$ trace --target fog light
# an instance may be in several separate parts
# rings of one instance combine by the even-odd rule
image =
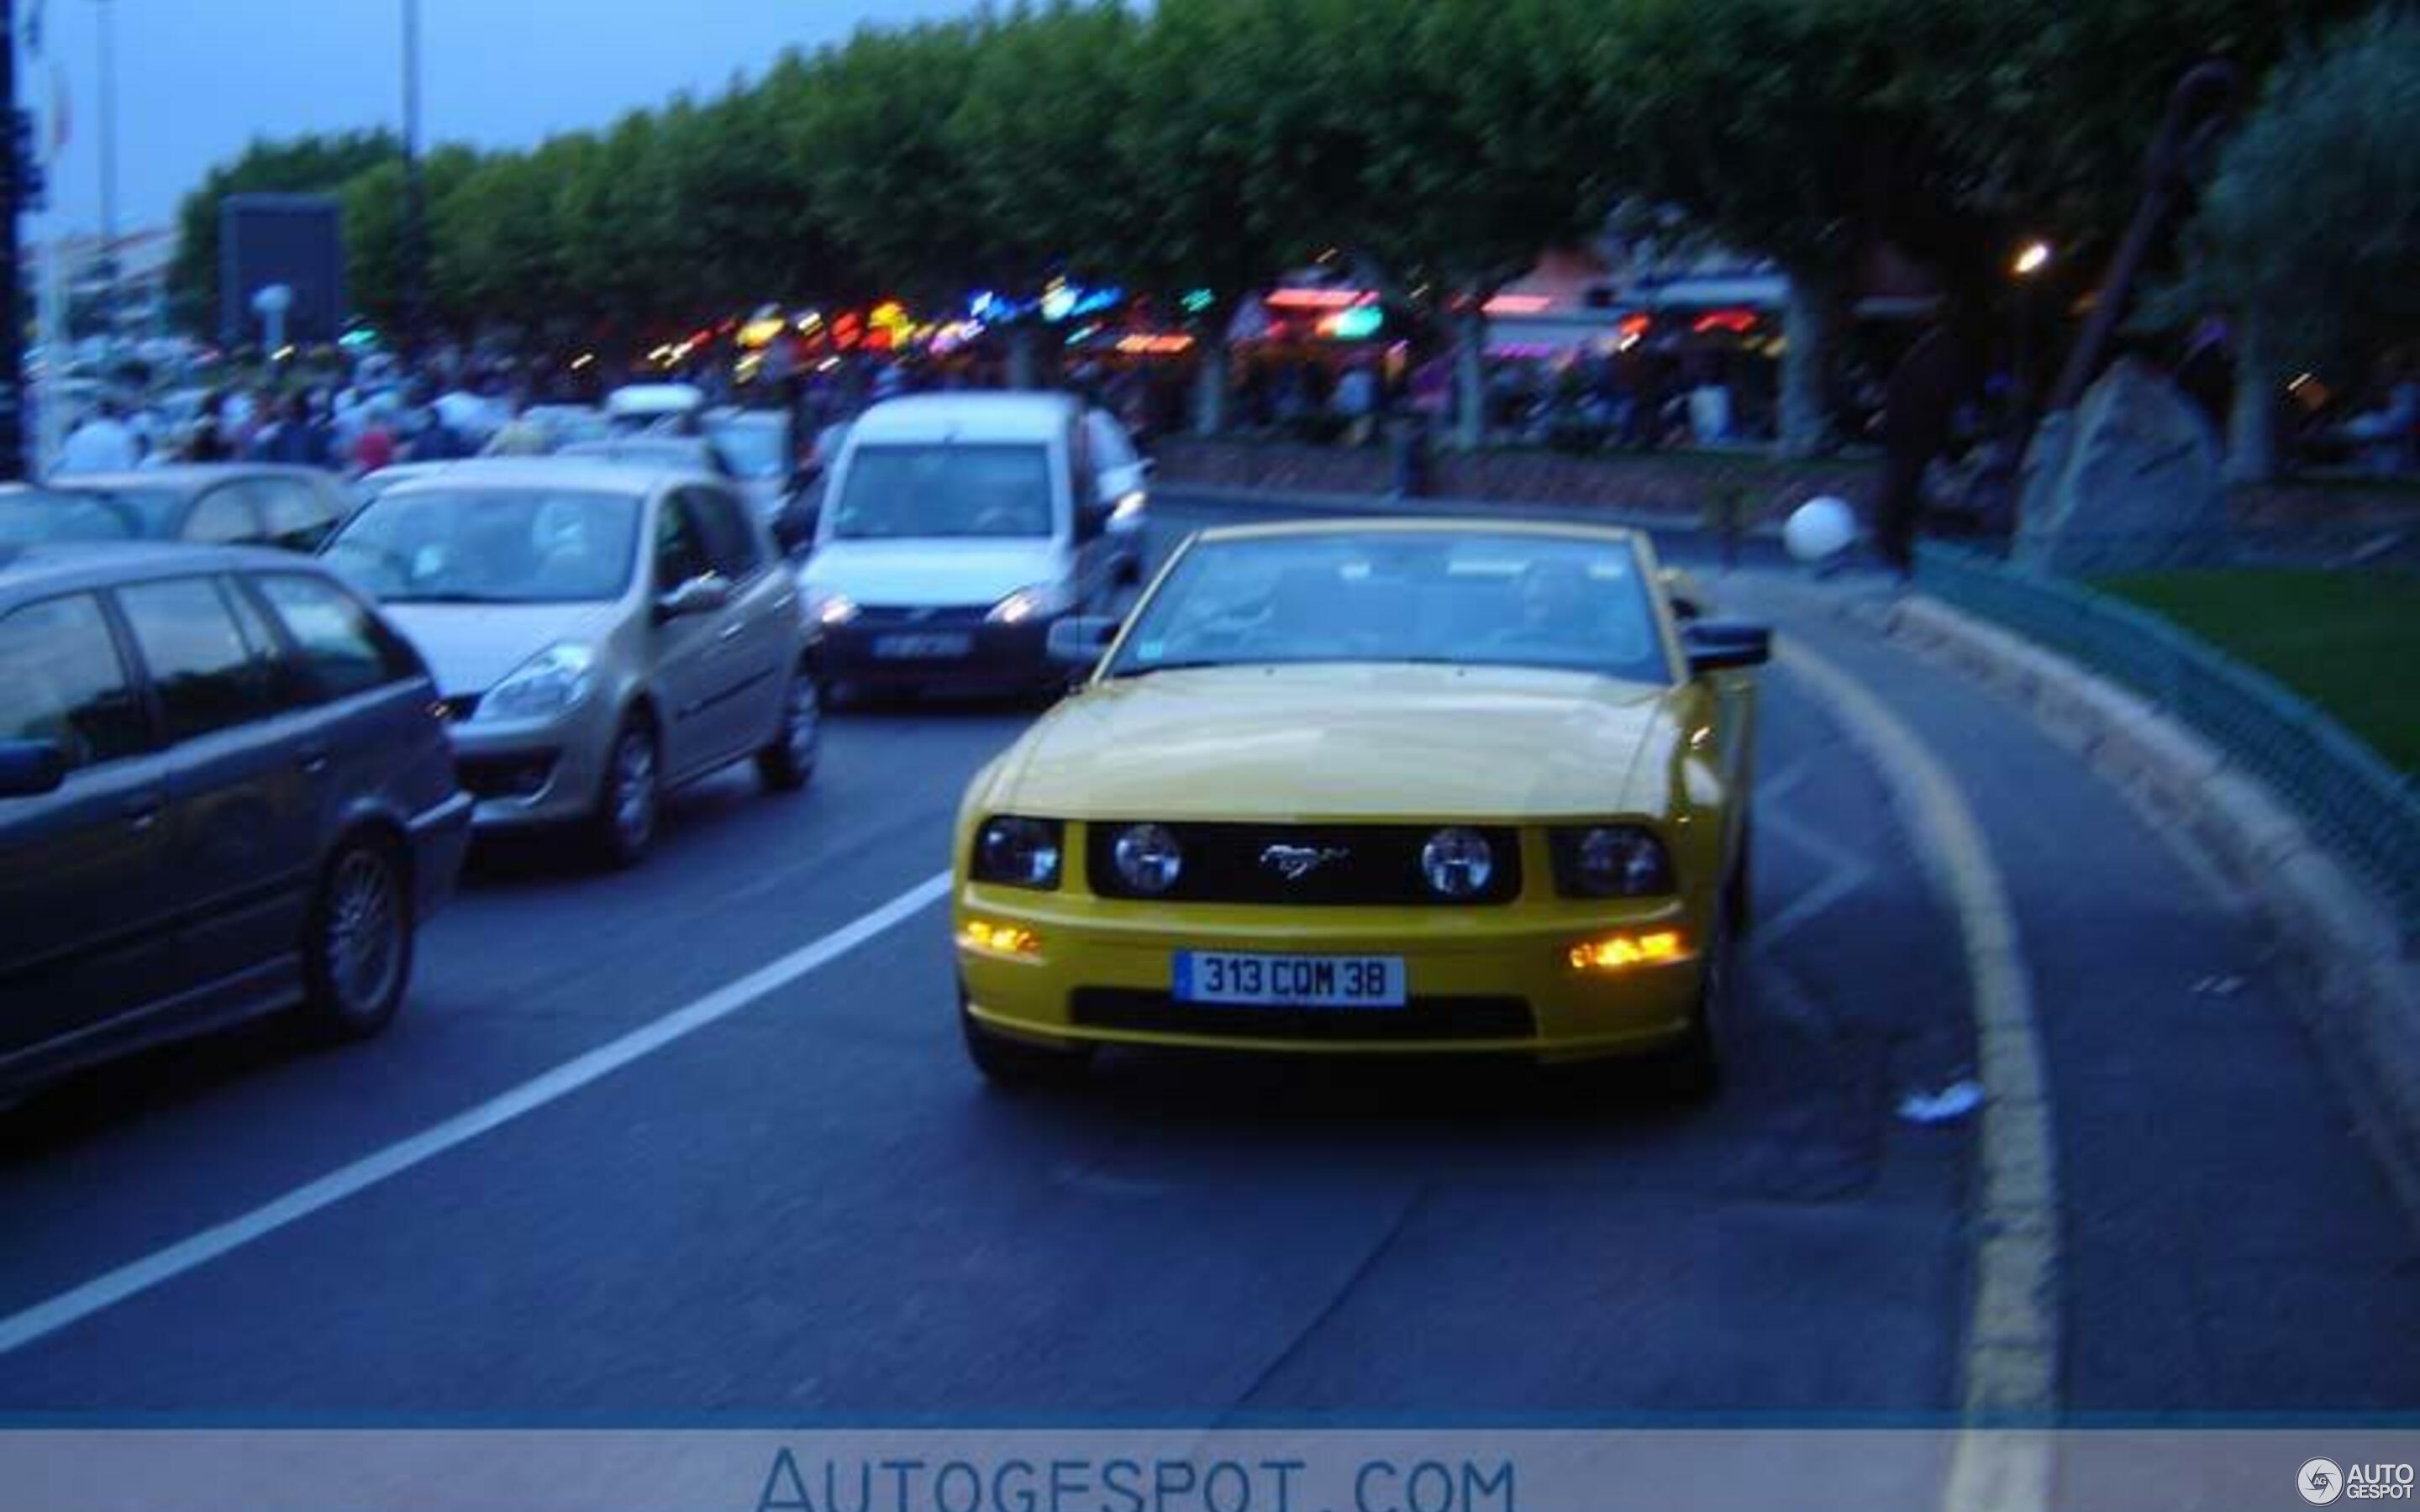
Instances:
[[[1684,935],[1677,930],[1612,934],[1573,946],[1568,954],[1573,969],[1587,971],[1618,971],[1638,966],[1669,964],[1689,959],[1690,954]]]
[[[1037,933],[1023,927],[971,918],[961,927],[958,936],[960,947],[988,953],[1026,957],[1039,955],[1041,941]]]

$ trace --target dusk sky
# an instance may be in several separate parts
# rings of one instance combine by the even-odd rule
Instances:
[[[40,54],[20,54],[22,87],[38,103],[58,70],[70,95],[70,142],[52,171],[52,209],[39,232],[96,229],[101,217],[98,8],[115,7],[117,61],[117,149],[120,230],[163,225],[211,164],[239,153],[251,138],[401,123],[401,0],[17,0],[21,19],[38,7],[43,14]],[[968,11],[967,0],[422,0],[425,142],[525,145],[556,131],[603,124],[630,107],[659,103],[678,91],[717,92],[737,73],[756,73],[786,45],[809,46],[844,37],[861,23],[904,22]]]

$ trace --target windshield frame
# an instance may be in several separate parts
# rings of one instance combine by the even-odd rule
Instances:
[[[598,605],[624,602],[644,580],[650,549],[650,492],[587,486],[556,486],[520,482],[467,484],[434,478],[406,482],[379,495],[350,515],[321,547],[318,555],[349,582],[384,606],[465,604],[490,607]],[[628,507],[628,538],[622,545],[620,568],[610,590],[592,593],[509,595],[442,591],[386,591],[339,563],[348,544],[379,555],[393,556],[392,548],[367,546],[355,539],[365,522],[426,503],[431,497],[457,496],[528,496],[542,500],[580,500],[596,508],[608,501]]]
[[[1650,548],[1636,535],[1625,539],[1481,528],[1443,531],[1337,530],[1286,534],[1214,537],[1198,534],[1186,540],[1126,618],[1088,682],[1094,686],[1163,672],[1243,667],[1430,666],[1481,671],[1490,669],[1602,678],[1655,687],[1677,687],[1687,680],[1685,657],[1680,656],[1655,576],[1658,569]],[[1531,660],[1511,656],[1431,655],[1285,656],[1140,659],[1136,653],[1153,618],[1189,579],[1190,564],[1203,553],[1280,542],[1367,545],[1424,539],[1453,548],[1489,541],[1514,547],[1524,544],[1617,550],[1627,557],[1656,668],[1588,667],[1557,660]]]

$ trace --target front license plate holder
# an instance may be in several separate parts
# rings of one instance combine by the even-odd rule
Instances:
[[[1308,955],[1205,950],[1179,950],[1171,958],[1171,997],[1177,1002],[1202,1007],[1272,1008],[1343,1011],[1395,1011],[1406,1007],[1405,966],[1402,956]]]

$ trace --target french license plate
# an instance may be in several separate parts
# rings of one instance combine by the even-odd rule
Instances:
[[[879,659],[924,659],[966,656],[971,648],[971,638],[964,634],[897,634],[877,637],[873,643],[873,654]]]
[[[1339,957],[1178,950],[1172,960],[1172,997],[1181,1002],[1212,1005],[1294,1007],[1354,1010],[1399,1009],[1405,1005],[1405,967],[1401,957]]]

